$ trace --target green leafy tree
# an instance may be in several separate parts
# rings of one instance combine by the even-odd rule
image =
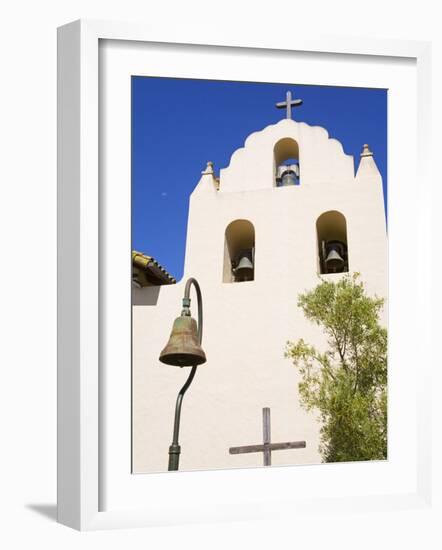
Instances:
[[[302,406],[309,411],[316,411],[321,419],[320,450],[323,460],[327,462],[387,459],[387,330],[379,324],[379,316],[384,300],[367,296],[358,273],[344,276],[336,282],[323,280],[311,291],[300,295],[298,301],[307,319],[321,327],[326,337],[327,347],[325,351],[321,351],[301,339],[296,342],[288,342],[286,353],[300,373],[299,392]]]

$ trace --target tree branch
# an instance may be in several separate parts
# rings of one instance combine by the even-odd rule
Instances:
[[[321,356],[315,353],[312,357],[324,368],[333,380],[336,380],[336,378],[329,366],[321,357]]]

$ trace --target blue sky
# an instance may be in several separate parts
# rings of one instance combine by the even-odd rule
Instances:
[[[326,128],[330,135],[341,142],[346,153],[354,156],[356,169],[363,143],[368,143],[375,155],[375,160],[383,178],[385,200],[387,196],[387,90],[290,84],[255,83],[141,77],[132,77],[132,248],[153,256],[179,281],[183,273],[189,195],[197,184],[208,160],[214,161],[216,173],[228,165],[232,153],[243,145],[248,135],[278,121],[285,116],[285,110],[276,109],[274,103],[285,100],[286,91],[291,89],[293,97],[303,99],[304,103],[293,111],[293,119]]]

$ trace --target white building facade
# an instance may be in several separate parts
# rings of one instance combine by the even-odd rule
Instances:
[[[202,289],[204,310],[203,346],[208,362],[198,368],[195,378],[184,399],[180,435],[181,453],[180,470],[254,467],[263,466],[263,453],[229,454],[230,447],[258,444],[263,442],[262,408],[270,407],[272,443],[305,440],[306,448],[273,451],[272,465],[319,463],[319,425],[314,414],[305,412],[300,405],[298,391],[299,373],[284,355],[287,342],[301,338],[321,348],[325,340],[319,328],[306,320],[297,305],[298,295],[315,287],[321,278],[337,279],[343,271],[359,272],[369,294],[387,298],[387,239],[382,180],[369,147],[364,145],[356,174],[353,157],[345,154],[342,145],[321,128],[286,119],[248,136],[243,148],[235,151],[227,168],[221,170],[217,179],[210,162],[190,198],[184,276],[177,285],[133,289],[133,469],[134,473],[166,471],[171,440],[176,396],[190,370],[161,364],[157,358],[168,339],[173,321],[180,313],[184,286],[188,277],[196,277]],[[233,269],[244,255],[253,266],[243,281]],[[326,260],[332,250],[342,259],[328,269]],[[192,315],[196,318],[196,296],[192,295]],[[285,171],[291,185],[282,185]]]

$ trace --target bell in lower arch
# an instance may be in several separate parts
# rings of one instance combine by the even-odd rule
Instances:
[[[171,334],[167,344],[160,354],[159,360],[165,364],[183,367],[184,366],[194,366],[202,364],[206,362],[206,356],[198,341],[197,323],[191,316],[181,315],[174,322]]]
[[[239,255],[239,259],[237,264],[234,270],[235,280],[238,282],[246,281],[250,281],[254,279],[254,267],[252,261],[252,250],[243,250]]]
[[[343,268],[344,264],[344,260],[336,248],[331,248],[329,252],[325,261],[328,271],[335,272]]]

